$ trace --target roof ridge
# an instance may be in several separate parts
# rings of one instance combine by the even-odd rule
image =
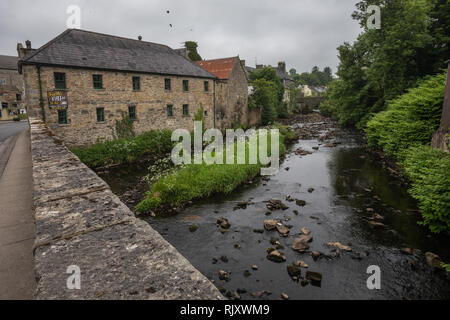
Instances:
[[[197,62],[201,62],[214,61],[218,60],[233,59],[239,58],[239,55],[235,56],[222,58],[211,59],[196,61]]]

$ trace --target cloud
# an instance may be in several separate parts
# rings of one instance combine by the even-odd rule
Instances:
[[[250,1],[234,0],[221,1],[215,0],[192,0],[188,1],[162,0],[99,0],[95,1],[81,0],[17,0],[0,2],[0,44],[0,54],[16,55],[16,44],[28,39],[32,41],[33,47],[41,46],[66,29],[67,7],[73,3],[81,8],[81,28],[88,30],[132,38],[142,35],[143,40],[166,44],[174,48],[181,47],[184,41],[193,40],[199,42],[199,52],[204,59],[234,56],[238,55],[247,61],[247,65],[262,64],[276,65],[278,61],[285,61],[289,70],[293,66],[298,72],[309,71],[315,65],[321,67],[330,66],[335,70],[338,62],[336,48],[345,41],[353,42],[359,32],[359,24],[351,19],[356,0],[286,0],[282,1],[254,0]]]

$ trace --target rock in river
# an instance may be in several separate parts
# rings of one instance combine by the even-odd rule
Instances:
[[[270,220],[265,220],[264,223],[264,227],[267,231],[271,231],[275,229],[276,229],[278,223],[279,222],[273,219],[268,219]]]
[[[272,250],[267,256],[267,259],[274,262],[279,263],[286,261],[286,257],[283,254],[276,250]]]
[[[320,286],[322,278],[322,274],[320,272],[316,272],[308,271],[306,273],[306,279],[310,280],[311,282],[311,284]]]
[[[333,247],[334,247],[344,251],[352,251],[352,248],[349,247],[344,245],[339,242],[330,242],[326,244],[328,245],[326,246]]]
[[[299,267],[308,268],[308,266],[305,262],[301,260],[296,260],[298,261],[294,262],[294,266],[295,265]]]
[[[312,237],[304,235],[301,236],[297,238],[296,239],[295,238],[291,248],[296,251],[301,252],[303,252],[309,249],[309,247],[308,242],[311,241]],[[310,238],[307,238],[308,237]]]
[[[230,224],[226,218],[220,217],[219,217],[216,222],[217,225],[224,229],[229,229],[231,225]]]
[[[228,272],[224,271],[225,270],[220,270],[219,273],[219,278],[220,280],[229,281],[229,276]]]
[[[292,280],[298,280],[301,276],[301,269],[297,266],[293,264],[294,265],[288,265],[287,267],[287,271],[290,277],[294,279]]]
[[[435,254],[430,252],[426,252],[425,255],[427,264],[434,270],[437,269],[442,269],[440,257],[439,256]]]
[[[308,228],[304,227],[302,229],[301,227],[301,232],[305,235],[310,235],[311,233],[311,232]]]
[[[297,198],[296,203],[298,206],[305,206],[306,204],[307,203],[303,200],[298,200]]]

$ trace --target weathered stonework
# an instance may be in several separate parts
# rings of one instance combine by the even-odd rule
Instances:
[[[52,136],[47,127],[40,121],[30,118],[33,171],[36,236],[34,255],[37,284],[36,299],[222,299],[222,295],[213,284],[189,263],[184,257],[147,223],[135,218],[133,214],[111,191],[107,184],[70,152],[61,141]],[[73,265],[79,267],[81,272],[81,289],[68,289],[66,284],[69,276],[67,268]]]
[[[42,66],[40,71],[46,121],[49,128],[69,145],[85,145],[105,140],[112,139],[116,120],[122,119],[122,113],[128,114],[128,106],[135,106],[137,119],[133,125],[137,134],[154,129],[171,129],[184,128],[189,130],[193,129],[193,116],[202,106],[205,112],[205,127],[213,127],[213,108],[214,102],[213,79],[120,72]],[[62,72],[66,74],[66,88],[68,103],[67,118],[68,124],[58,124],[58,118],[57,111],[49,108],[47,97],[47,91],[55,90],[54,77],[54,72]],[[42,112],[39,104],[40,94],[37,67],[33,65],[23,65],[22,70],[25,84],[26,102],[31,117],[41,117]],[[103,89],[93,89],[92,74],[101,74],[103,78]],[[97,122],[96,113],[96,108],[104,108],[105,122]],[[140,90],[134,91],[132,85],[132,76],[140,77]],[[166,78],[171,79],[171,91],[165,90],[164,82]],[[189,115],[185,116],[182,109],[183,104],[189,104]],[[173,105],[173,117],[167,116],[167,105]],[[184,79],[189,81],[189,91],[185,92],[182,85]],[[204,81],[209,81],[209,92],[204,91]]]
[[[23,98],[23,80],[22,75],[19,74],[17,70],[7,69],[0,65],[0,102],[6,106],[7,104],[7,108],[3,107],[0,113],[0,120],[11,120],[19,114],[19,110],[25,108]],[[20,99],[16,96],[19,95]]]

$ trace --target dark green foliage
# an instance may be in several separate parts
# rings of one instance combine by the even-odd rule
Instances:
[[[299,85],[322,86],[326,86],[333,80],[332,71],[330,67],[325,67],[322,72],[317,66],[314,66],[311,73],[305,72],[298,74],[291,74],[295,82]]]
[[[264,79],[270,82],[272,82],[273,85],[276,90],[277,98],[277,105],[282,102],[284,94],[284,88],[283,84],[281,80],[276,73],[276,72],[272,67],[268,66],[265,67],[250,74],[250,83],[253,87],[253,83],[255,80]]]
[[[363,31],[353,45],[346,43],[338,48],[340,63],[337,73],[341,83],[331,88],[332,92],[327,95],[324,112],[334,111],[341,124],[363,128],[370,114],[383,110],[386,102],[405,92],[407,88],[414,86],[417,80],[429,74],[436,74],[443,67],[444,53],[437,54],[441,48],[444,52],[448,46],[448,35],[444,35],[449,26],[445,22],[448,17],[448,13],[442,14],[436,10],[439,1],[441,8],[449,5],[437,0],[422,0],[412,1],[390,0],[365,0],[357,3],[357,9],[352,16],[360,22]],[[381,5],[381,29],[367,29],[366,22],[371,12],[366,12],[367,7],[372,4]]]
[[[250,99],[251,103],[259,108],[262,108],[262,112],[261,119],[263,126],[274,122],[277,118],[277,111],[276,109],[279,103],[277,96],[277,90],[276,85],[272,82],[265,79],[254,79],[251,84],[254,89],[254,91]]]
[[[411,89],[405,94],[392,101],[388,102],[387,110],[374,115],[367,124],[366,131],[369,145],[373,146],[380,145],[388,155],[398,158],[403,151],[416,144],[429,144],[433,134],[439,126],[441,117],[444,94],[446,74],[440,74],[420,82],[419,86]]]
[[[190,60],[195,61],[201,61],[202,59],[198,52],[197,51],[198,46],[197,42],[191,41],[186,41],[185,43],[185,47],[188,51],[188,56]]]
[[[173,144],[171,140],[171,131],[167,130],[158,131],[152,130],[133,138],[122,138],[100,143],[84,148],[73,148],[71,151],[80,158],[80,160],[90,167],[94,168],[107,165],[127,163],[135,161],[140,158],[146,156],[162,156],[171,151]]]
[[[433,233],[445,232],[449,233],[450,227],[450,155],[443,151],[434,149],[428,146],[419,146],[417,147],[412,147],[406,151],[402,162],[405,172],[412,182],[412,187],[409,191],[412,196],[419,201],[419,207],[424,220],[423,224],[428,226]]]
[[[131,138],[135,137],[135,134],[133,126],[134,122],[127,114],[123,113],[122,114],[122,119],[120,120],[115,120],[115,127],[114,136],[116,139],[127,138]]]

